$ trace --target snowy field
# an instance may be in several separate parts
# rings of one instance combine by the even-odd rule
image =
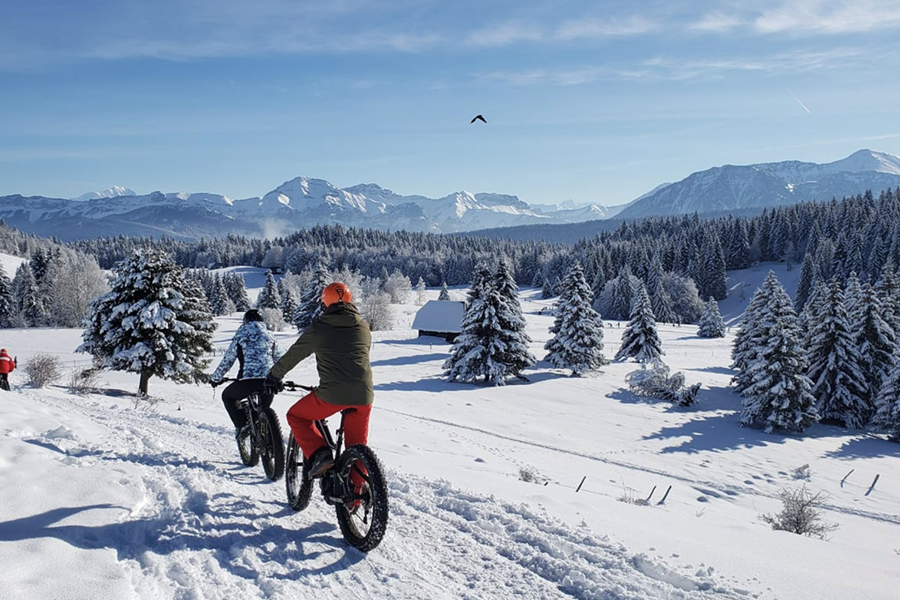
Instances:
[[[226,413],[211,388],[150,380],[155,406],[134,402],[137,374],[103,373],[104,393],[84,397],[68,394],[65,384],[39,390],[25,386],[22,372],[12,374],[13,391],[0,397],[0,600],[90,599],[381,598],[408,599],[663,599],[900,600],[900,446],[867,434],[816,424],[800,439],[738,427],[739,398],[729,389],[732,329],[724,340],[699,339],[694,326],[659,327],[667,364],[702,386],[696,407],[681,408],[632,396],[623,382],[635,363],[613,363],[590,377],[574,379],[542,362],[526,372],[531,381],[493,388],[443,382],[440,368],[451,346],[437,338],[420,338],[409,327],[416,309],[412,302],[395,306],[396,328],[374,334],[373,362],[376,394],[369,441],[387,468],[392,513],[384,542],[367,555],[344,544],[331,509],[315,494],[309,509],[298,515],[286,507],[283,481],[268,483],[260,469],[240,466]],[[779,490],[801,484],[829,495],[822,516],[840,527],[825,541],[772,530],[758,517],[780,511]],[[2,330],[0,343],[23,364],[37,351],[58,355],[66,371],[89,364],[88,356],[75,354],[81,330]],[[767,272],[769,266],[730,274],[730,296],[720,307],[731,324]],[[521,298],[536,356],[542,359],[551,321],[537,290],[524,289]],[[214,345],[222,352],[240,321],[238,315],[220,319]],[[312,358],[299,365],[287,378],[302,383],[316,383]],[[607,322],[605,355],[615,354],[623,324]],[[783,285],[792,292],[797,272],[775,266]],[[297,396],[285,392],[274,405],[281,418]],[[251,270],[248,286],[262,286],[259,270]],[[287,330],[278,334],[285,348],[296,336]],[[450,293],[463,300],[464,288]]]

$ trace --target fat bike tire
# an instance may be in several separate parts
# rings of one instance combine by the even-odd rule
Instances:
[[[345,502],[336,504],[336,515],[344,539],[352,546],[363,552],[368,552],[379,545],[386,531],[389,512],[387,488],[380,462],[372,450],[364,445],[359,444],[350,446],[342,453],[339,461],[335,468],[337,476],[345,487]],[[354,492],[349,476],[354,469],[362,476],[368,485],[368,492],[361,497]],[[357,499],[361,504],[354,510]]]
[[[288,447],[285,468],[285,479],[288,505],[295,511],[301,511],[307,508],[310,501],[313,486],[307,475],[307,468],[302,451],[292,435]]]
[[[283,476],[285,468],[285,460],[283,436],[278,417],[272,409],[268,408],[261,413],[259,422],[260,440],[260,446],[259,453],[266,477],[273,481],[277,481]]]
[[[237,438],[237,443],[240,456],[242,462],[245,466],[252,467],[256,466],[259,461],[259,452],[257,447],[253,440],[252,432]]]

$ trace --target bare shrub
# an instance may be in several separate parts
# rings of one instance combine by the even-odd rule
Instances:
[[[617,500],[624,503],[641,506],[649,506],[649,501],[636,496],[636,489],[626,486],[623,481],[622,485],[623,493]]]
[[[826,540],[828,534],[838,528],[837,524],[824,521],[821,512],[817,507],[829,498],[824,492],[818,492],[814,494],[808,490],[805,484],[797,488],[785,488],[778,493],[783,505],[781,513],[775,514],[764,514],[760,516],[761,520],[771,525],[772,529],[785,531]]]
[[[100,387],[100,380],[99,382],[100,370],[91,367],[82,369],[75,368],[71,371],[68,386],[70,392],[74,394],[82,395],[94,392]]]
[[[549,481],[546,477],[542,475],[534,468],[530,466],[524,466],[519,468],[519,479],[525,482],[546,485]]]
[[[42,388],[59,380],[61,375],[59,358],[53,355],[42,353],[38,353],[33,355],[26,363],[24,367],[24,371],[28,379],[27,383],[38,388]]]
[[[136,411],[147,412],[154,412],[158,410],[158,405],[161,399],[158,397],[154,397],[147,394],[138,393],[134,398],[132,402],[132,409]]]
[[[269,330],[275,332],[283,331],[288,326],[280,309],[272,308],[264,308],[259,310],[264,322]]]

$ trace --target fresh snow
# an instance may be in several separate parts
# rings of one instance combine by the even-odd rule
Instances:
[[[240,466],[227,415],[213,389],[150,379],[153,406],[133,399],[137,374],[103,373],[103,393],[83,397],[70,394],[64,384],[38,390],[25,385],[24,365],[38,351],[58,356],[65,371],[89,365],[89,357],[72,352],[80,342],[80,329],[0,330],[0,343],[19,359],[20,369],[10,376],[14,391],[0,394],[0,598],[21,600],[74,599],[392,598],[397,599],[666,599],[897,600],[900,587],[900,445],[863,433],[816,424],[801,438],[739,428],[740,399],[727,385],[735,319],[771,267],[787,290],[794,290],[798,271],[765,265],[729,275],[729,296],[719,307],[729,330],[725,338],[699,339],[695,326],[658,326],[668,366],[685,373],[686,384],[703,383],[696,406],[681,408],[631,395],[624,380],[636,363],[612,363],[589,377],[571,378],[542,361],[524,372],[531,380],[495,388],[445,382],[440,375],[451,345],[434,338],[418,338],[410,326],[418,305],[395,305],[396,328],[374,333],[373,360],[376,395],[369,442],[386,467],[392,512],[384,542],[366,555],[344,544],[332,512],[316,494],[307,510],[298,514],[286,507],[283,481],[268,483],[260,469]],[[758,515],[780,511],[779,490],[803,483],[830,496],[822,508],[824,518],[841,526],[825,541],[771,530]],[[542,360],[552,318],[539,290],[523,289],[521,297],[533,354]],[[213,369],[241,320],[237,314],[219,319]],[[615,355],[625,323],[605,322],[606,355]],[[296,382],[316,383],[313,359],[301,363],[288,377]],[[259,293],[263,269],[244,269],[251,297]],[[278,395],[273,406],[282,418],[297,395]],[[277,334],[285,347],[296,338],[292,330]]]

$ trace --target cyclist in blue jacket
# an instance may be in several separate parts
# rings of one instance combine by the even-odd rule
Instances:
[[[259,311],[253,308],[245,313],[242,324],[238,329],[219,365],[208,380],[214,388],[220,384],[235,362],[239,363],[237,379],[225,388],[222,393],[223,403],[236,429],[237,437],[246,436],[249,432],[244,410],[238,407],[236,403],[255,392],[260,392],[260,401],[263,408],[269,408],[275,396],[265,393],[263,382],[274,363],[281,357],[282,353],[274,337],[267,327]]]

